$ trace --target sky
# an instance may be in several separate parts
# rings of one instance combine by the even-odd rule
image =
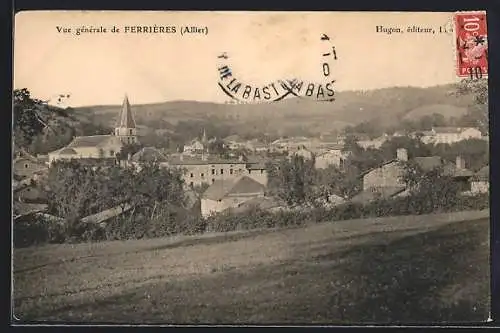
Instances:
[[[322,82],[323,54],[335,45],[337,60],[330,59],[329,63],[336,90],[366,90],[398,86],[412,86],[423,87],[456,82],[456,59],[453,33],[437,33],[440,26],[450,28],[453,24],[453,13],[315,12],[160,12],[33,11],[18,13],[15,18],[14,37],[14,88],[28,88],[35,98],[50,99],[59,94],[70,94],[68,105],[75,106],[120,104],[126,93],[132,104],[154,103],[175,100],[188,100],[222,102],[228,100],[217,84],[219,78],[217,68],[222,62],[216,57],[225,51],[229,57],[226,62],[233,70],[234,78],[252,85],[264,85],[277,80],[299,77],[305,81]],[[126,26],[176,26],[176,33],[122,33]],[[180,30],[186,26],[208,27],[208,34],[196,33],[181,35]],[[108,33],[89,33],[75,35],[75,28],[107,28]],[[376,33],[376,26],[403,28],[403,33]],[[435,28],[436,33],[408,33],[407,27]],[[327,42],[319,40],[323,33],[331,38]],[[70,33],[59,32],[57,27],[71,29]],[[114,25],[120,29],[120,33],[109,32]]]

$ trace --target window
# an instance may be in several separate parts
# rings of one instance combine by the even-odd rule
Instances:
[[[190,173],[190,177],[193,178],[194,176],[194,174],[192,173]]]
[[[110,150],[110,156],[114,156],[115,154],[114,150]]]
[[[264,170],[263,169],[260,170],[261,172],[262,175],[264,172]]]
[[[194,186],[193,182],[190,182],[190,187],[192,188]]]
[[[233,173],[233,169],[231,167],[230,172],[231,176]]]
[[[210,170],[212,171],[212,175],[215,175],[215,169]]]
[[[30,166],[27,164],[28,163],[24,164],[24,168],[28,168]]]
[[[129,130],[129,135],[132,135],[132,131],[134,130],[130,129]]]
[[[250,175],[252,170],[250,169],[249,169],[248,172]]]
[[[224,169],[220,169],[220,174],[223,175],[224,173]]]
[[[201,177],[203,178],[204,177],[204,173],[201,173]]]
[[[215,181],[215,179],[212,179],[212,185]]]

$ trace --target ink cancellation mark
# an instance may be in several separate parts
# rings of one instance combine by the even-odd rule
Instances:
[[[335,100],[333,85],[336,81],[331,78],[331,67],[328,60],[338,60],[335,46],[330,44],[325,47],[325,51],[322,55],[324,61],[321,66],[324,79],[323,83],[307,82],[296,78],[290,79],[277,80],[266,85],[256,86],[244,83],[244,81],[235,77],[228,60],[230,56],[225,52],[217,57],[222,61],[218,68],[219,74],[219,80],[218,85],[223,92],[235,102],[245,103],[276,102],[292,96],[302,98],[314,99],[317,101],[323,101],[330,102]],[[329,44],[330,38],[325,33],[321,37],[321,41]]]
[[[488,54],[486,14],[485,12],[455,12],[456,44],[457,68],[457,77],[467,77],[471,79],[479,79],[488,75]]]

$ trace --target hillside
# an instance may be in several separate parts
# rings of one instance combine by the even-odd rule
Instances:
[[[443,115],[445,118],[458,117],[465,115],[468,111],[466,107],[459,107],[454,105],[440,104],[434,104],[430,105],[426,105],[415,109],[409,112],[404,115],[403,119],[408,120],[417,120],[424,116],[429,116],[435,113]]]
[[[395,125],[405,117],[414,117],[414,114],[424,114],[431,111],[412,111],[416,109],[428,106],[432,112],[441,113],[447,117],[452,116],[455,111],[463,113],[464,108],[471,104],[472,96],[457,97],[453,94],[456,88],[453,84],[426,88],[402,87],[381,89],[370,91],[358,91],[338,92],[335,102],[318,102],[311,100],[293,98],[274,103],[250,104],[219,104],[206,102],[184,101],[175,101],[152,104],[133,105],[137,123],[154,128],[168,128],[180,121],[195,120],[203,121],[209,118],[213,118],[222,123],[239,128],[257,128],[264,132],[286,132],[286,128],[295,128],[299,125],[305,128],[313,129],[317,132],[325,132],[376,119],[380,122],[389,125]],[[119,111],[120,105],[111,106],[94,106],[75,108],[73,113],[81,119],[90,119],[109,126],[113,124],[115,118]],[[132,103],[134,97],[130,95]]]
[[[264,324],[281,323],[293,324],[372,323],[478,322],[487,319],[489,308],[489,211],[439,214],[342,221],[320,224],[294,229],[262,230],[211,235],[97,243],[54,245],[14,250],[14,313],[21,321],[42,320],[72,322],[213,324],[248,323]]]

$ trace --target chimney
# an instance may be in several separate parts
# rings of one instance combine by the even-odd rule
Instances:
[[[398,148],[397,151],[397,159],[400,161],[408,161],[408,154],[406,149],[404,148]]]
[[[460,155],[456,157],[456,168],[460,170],[463,169],[465,169],[465,161]]]

